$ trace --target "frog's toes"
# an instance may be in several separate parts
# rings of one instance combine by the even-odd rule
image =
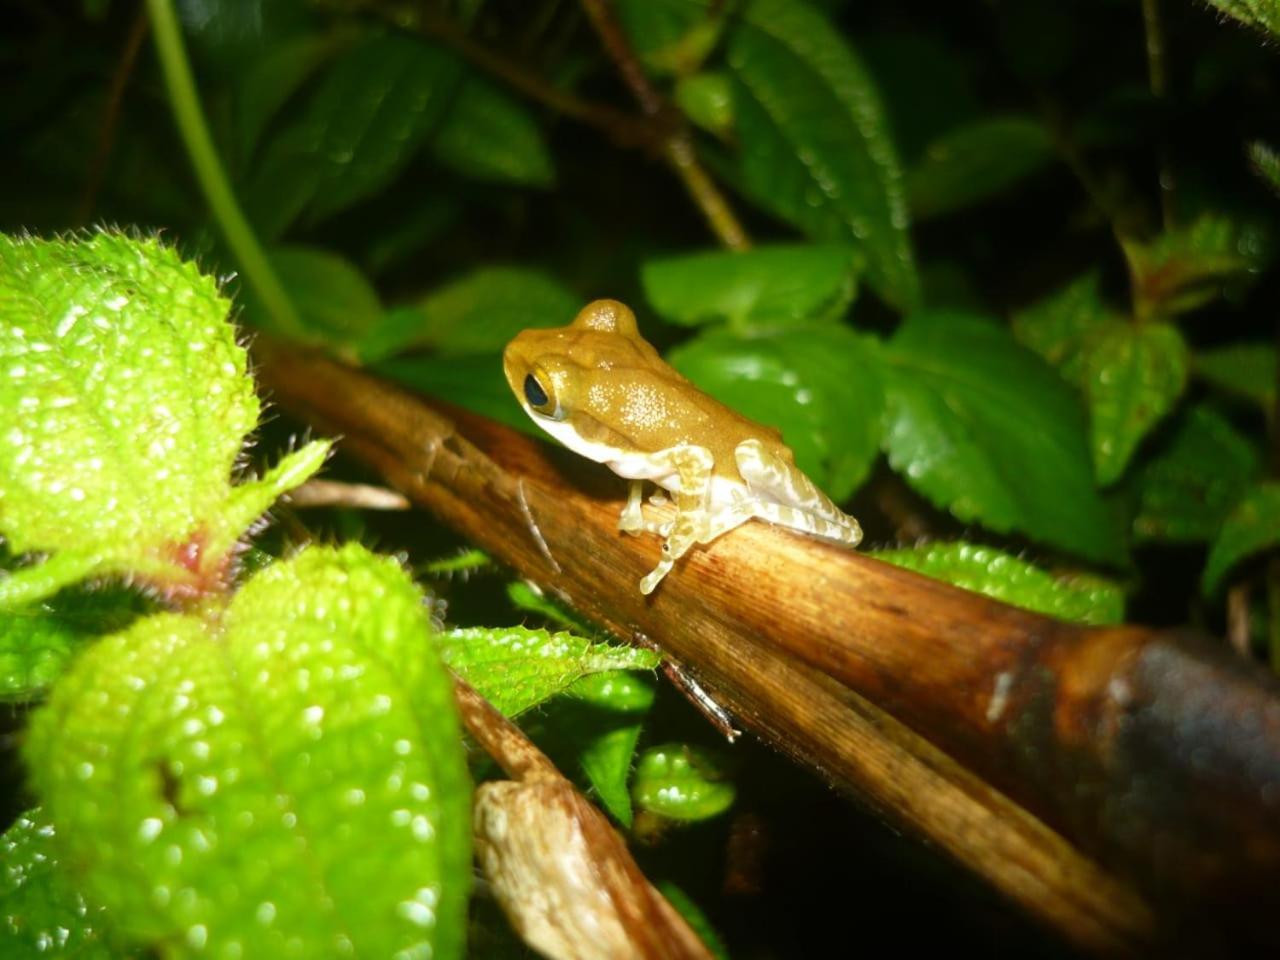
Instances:
[[[651,594],[658,584],[672,568],[673,563],[672,560],[665,558],[648,574],[640,581],[639,588],[641,593],[645,595]]]

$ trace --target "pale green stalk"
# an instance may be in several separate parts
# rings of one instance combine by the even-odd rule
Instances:
[[[271,266],[257,237],[242,211],[212,141],[199,100],[181,32],[171,0],[146,0],[158,53],[178,127],[209,207],[246,279],[252,286],[280,332],[301,338],[305,332],[294,304]]]

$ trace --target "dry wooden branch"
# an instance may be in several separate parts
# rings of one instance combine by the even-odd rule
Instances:
[[[650,884],[603,813],[596,809],[514,725],[460,679],[455,681],[455,698],[465,727],[512,779],[489,781],[478,786],[474,803],[474,831],[477,859],[490,888],[522,939],[544,956],[562,960],[711,960],[711,953],[672,905]]]
[[[1265,935],[1280,886],[1280,697],[1270,677],[1200,639],[1134,628],[1085,629],[1029,613],[764,524],[752,523],[683,559],[650,599],[635,586],[657,557],[656,540],[619,535],[615,523],[624,485],[604,469],[478,417],[441,409],[368,375],[315,356],[263,349],[260,375],[279,402],[311,423],[345,435],[344,448],[374,466],[394,486],[497,557],[623,638],[652,640],[680,661],[755,733],[861,799],[898,828],[929,840],[1067,938],[1097,953],[1137,953],[1174,936]]]

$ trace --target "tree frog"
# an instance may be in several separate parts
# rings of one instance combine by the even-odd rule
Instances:
[[[615,300],[597,300],[587,305],[567,327],[523,330],[506,347],[503,360],[506,379],[520,404],[536,424],[573,451],[609,467],[616,474],[631,481],[628,499],[619,519],[619,529],[629,534],[654,533],[664,538],[660,562],[640,583],[641,593],[648,595],[694,543],[708,543],[753,517],[853,547],[863,536],[858,522],[840,510],[796,465],[778,430],[756,423],[709,397],[667,364],[639,333],[634,312]],[[645,518],[643,510],[643,482],[647,480],[673,496],[676,509],[675,519],[663,523]],[[660,491],[649,500],[656,505],[667,501]]]

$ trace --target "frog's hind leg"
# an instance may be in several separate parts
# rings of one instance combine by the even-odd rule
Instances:
[[[862,531],[857,520],[842,511],[804,474],[793,465],[768,452],[759,440],[745,440],[734,449],[738,471],[754,495],[753,515],[772,523],[829,540],[855,546],[862,540]]]

